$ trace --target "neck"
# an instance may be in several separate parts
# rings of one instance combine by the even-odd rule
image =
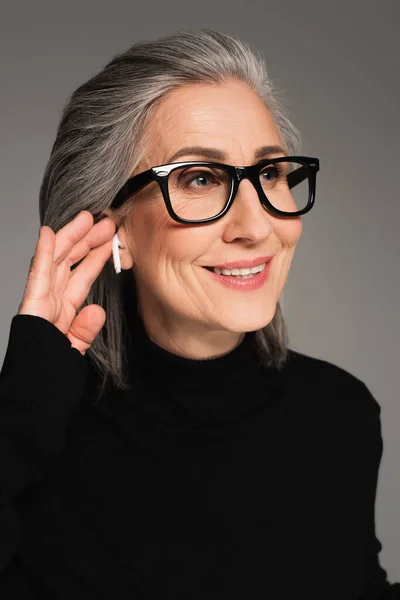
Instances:
[[[155,344],[168,351],[181,357],[198,360],[206,360],[220,357],[230,353],[239,346],[245,337],[245,333],[223,330],[190,319],[168,314],[164,311],[159,309],[145,310],[139,306],[138,313],[143,323],[148,336]]]

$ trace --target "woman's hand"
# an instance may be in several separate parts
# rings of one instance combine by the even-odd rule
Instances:
[[[95,304],[84,307],[77,316],[77,313],[87,297],[93,283],[99,275],[112,252],[112,239],[116,230],[115,223],[108,217],[93,225],[94,220],[90,211],[83,211],[55,234],[49,226],[41,226],[35,253],[32,259],[24,294],[18,310],[19,315],[29,315],[42,317],[53,324],[68,337],[73,347],[77,349],[84,355],[105,323],[106,314],[103,308]],[[84,259],[72,272],[70,268],[82,259]]]

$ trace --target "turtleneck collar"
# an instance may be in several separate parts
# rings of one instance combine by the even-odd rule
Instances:
[[[240,420],[258,411],[270,400],[273,389],[280,385],[282,378],[275,367],[262,368],[255,343],[255,332],[247,332],[241,343],[230,352],[222,356],[203,360],[186,358],[162,348],[149,337],[143,321],[137,310],[133,286],[128,284],[124,291],[124,308],[128,326],[126,334],[128,368],[132,385],[132,392],[137,408],[153,419],[164,422],[185,424],[195,427],[205,423],[214,424]]]
[[[234,349],[223,356],[207,359],[194,359],[184,357],[162,348],[150,338],[141,317],[135,312],[131,315],[130,340],[132,357],[137,367],[144,372],[155,374],[165,382],[172,384],[177,388],[186,388],[199,391],[208,390],[210,380],[220,384],[221,390],[232,378],[236,379],[255,371],[257,366],[257,355],[255,347],[255,332],[247,333],[241,343]]]

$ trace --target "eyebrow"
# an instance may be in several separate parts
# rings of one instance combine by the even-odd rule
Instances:
[[[173,162],[178,158],[188,155],[199,155],[209,159],[221,161],[227,160],[227,154],[219,149],[199,146],[189,146],[181,149],[172,155],[166,162],[167,164]],[[284,149],[278,145],[265,145],[256,149],[254,153],[254,158],[255,160],[271,156],[269,155],[280,153],[285,154]]]

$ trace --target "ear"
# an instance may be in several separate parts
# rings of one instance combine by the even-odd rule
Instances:
[[[118,238],[121,245],[118,249],[120,255],[121,269],[126,270],[131,269],[134,263],[134,260],[132,252],[127,242],[127,234],[126,229],[124,225],[119,225],[120,221],[114,212],[110,209],[104,209],[102,213],[106,216],[112,219],[116,225],[117,229]],[[113,257],[111,256],[109,260],[113,263]]]
[[[116,212],[109,208],[105,208],[101,213],[102,216],[111,218],[113,220],[117,227],[119,226],[119,219],[116,213]]]

